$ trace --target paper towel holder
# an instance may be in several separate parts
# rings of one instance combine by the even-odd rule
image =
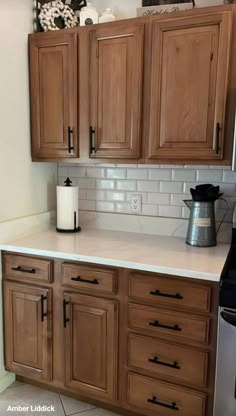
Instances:
[[[77,222],[78,212],[74,211],[73,214],[73,221],[74,227],[69,229],[62,228],[56,227],[56,231],[62,233],[73,233],[82,231],[80,226],[77,226]],[[71,187],[72,182],[68,176],[67,179],[63,182],[65,183],[65,187]]]

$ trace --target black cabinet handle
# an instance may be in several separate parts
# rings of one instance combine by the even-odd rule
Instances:
[[[176,369],[180,369],[180,365],[179,367],[178,362],[175,361],[173,364],[164,362],[159,360],[157,356],[153,357],[155,358],[150,358],[147,360],[151,363],[164,366]]]
[[[156,396],[154,396],[150,399],[147,399],[147,402],[152,404],[160,406],[166,408],[176,411],[180,410],[179,409],[176,405],[175,401],[174,403],[173,401],[172,404],[168,404],[161,402],[157,400]]]
[[[150,294],[154,296],[157,296],[171,298],[181,300],[183,299],[183,296],[182,295],[178,293],[174,294],[175,295],[160,292],[160,290],[155,290],[157,291],[150,291]]]
[[[63,320],[64,328],[66,328],[67,324],[68,321],[69,323],[69,318],[67,318],[66,313],[66,306],[70,303],[64,299],[63,302]]]
[[[217,123],[216,126],[216,139],[215,150],[216,154],[219,154],[220,150],[220,137],[221,127],[220,123]]]
[[[46,315],[48,314],[44,312],[44,302],[47,298],[46,296],[42,295],[41,296],[41,319],[42,323],[44,321],[44,317],[48,316]]]
[[[99,283],[100,282],[96,279],[91,280],[82,278],[78,276],[79,277],[72,277],[71,280],[74,281],[85,283],[93,284],[94,285],[98,285]]]
[[[180,331],[182,330],[181,327],[180,327],[176,324],[173,326],[166,325],[158,323],[160,322],[156,320],[152,322],[149,322],[149,326],[157,327],[161,328],[168,329],[175,331]]]
[[[20,266],[16,267],[13,267],[12,270],[17,271],[24,273],[35,274],[36,272],[36,270],[34,269],[29,269],[23,268]]]
[[[68,152],[70,153],[74,150],[73,141],[73,129],[70,127],[68,127]]]
[[[92,126],[91,125],[89,130],[90,144],[90,155],[94,155],[96,152],[96,148],[94,143],[94,139],[95,129],[94,130]]]

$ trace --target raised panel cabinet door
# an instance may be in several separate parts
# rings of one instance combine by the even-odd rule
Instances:
[[[118,341],[117,302],[83,295],[65,293],[63,305],[64,310],[65,344],[65,383],[67,387],[85,396],[112,402],[116,402],[117,388],[117,349]]]
[[[44,34],[34,34],[29,36],[29,45],[31,112],[32,157],[46,159],[51,158],[76,157],[78,154],[77,138],[78,134],[77,117],[77,33],[51,33]]]
[[[33,378],[41,381],[51,381],[52,365],[52,345],[51,300],[51,293],[50,289],[35,287],[16,283],[4,282],[4,311],[5,343],[5,361],[6,369],[23,376]]]
[[[100,29],[95,30],[90,33],[90,145],[90,157],[117,158],[139,158],[141,150],[140,136],[141,134],[141,111],[142,89],[143,63],[143,47],[144,27],[142,24],[128,25],[121,24],[118,28]]]
[[[231,11],[222,11],[204,15],[181,18],[171,18],[161,22],[153,21],[152,32],[152,55],[150,96],[149,141],[149,158],[174,160],[221,160],[224,155],[224,126],[230,46],[232,23]]]

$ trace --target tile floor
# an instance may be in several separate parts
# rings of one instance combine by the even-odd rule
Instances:
[[[63,416],[119,416],[118,415],[82,402],[67,397],[50,391],[16,381],[3,392],[0,395],[0,416],[14,416],[18,415],[25,416],[46,416],[48,415]],[[52,407],[52,410],[39,410],[38,405]],[[21,408],[16,409],[17,406],[21,406]]]

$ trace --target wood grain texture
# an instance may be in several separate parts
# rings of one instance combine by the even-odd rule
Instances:
[[[20,282],[24,282],[31,281],[40,284],[52,281],[53,277],[53,261],[45,259],[41,259],[37,257],[31,257],[13,254],[5,254],[3,258],[3,270],[5,275],[15,280]],[[33,273],[29,272],[33,271]]]
[[[71,294],[64,292],[64,298],[68,303],[68,317],[69,321],[65,329],[65,384],[72,390],[106,401],[116,402],[117,392],[117,349],[118,345],[117,306],[116,301],[105,300],[77,294]]]
[[[95,153],[89,156],[97,157],[112,158],[140,158],[141,118],[142,81],[143,71],[143,37],[144,29],[143,25],[138,22],[134,25],[121,24],[113,29],[98,29],[90,32],[90,114],[91,122],[90,124],[95,131],[94,135]]]
[[[203,285],[205,286],[198,285],[190,280],[189,283],[159,275],[152,276],[149,274],[141,273],[135,272],[137,273],[130,273],[129,278],[129,298],[136,300],[142,300],[151,302],[159,306],[163,305],[168,306],[173,305],[177,308],[188,308],[204,312],[209,312],[211,303],[211,291],[209,286]]]
[[[77,95],[77,80],[78,76],[77,69],[77,32],[65,32],[56,33],[52,32],[45,34],[33,34],[29,36],[29,54],[30,76],[31,106],[31,129],[32,153],[33,157],[43,158],[58,157],[73,157],[78,156],[78,135],[77,114],[78,110]],[[73,129],[73,141],[74,151],[68,152],[68,128]]]
[[[80,262],[67,262],[57,259],[45,259],[52,262],[54,274],[52,282],[43,282],[43,287],[39,287],[39,282],[29,279],[28,284],[20,285],[14,278],[4,274],[4,284],[11,285],[13,292],[17,294],[17,317],[17,331],[9,317],[12,310],[9,294],[4,295],[4,316],[6,347],[5,346],[7,368],[32,382],[48,388],[121,414],[133,416],[154,414],[152,409],[144,407],[143,396],[139,394],[140,378],[148,380],[148,389],[142,387],[142,391],[153,394],[164,384],[163,398],[167,403],[179,392],[179,403],[182,412],[186,413],[191,399],[196,400],[196,406],[200,406],[201,400],[205,409],[202,415],[212,416],[215,374],[217,327],[217,315],[219,292],[219,284],[210,282],[169,276],[161,276],[167,287],[162,288],[170,292],[171,288],[169,284],[173,279],[173,286],[176,290],[176,282],[184,289],[191,291],[201,288],[205,294],[208,290],[210,294],[208,301],[200,296],[201,309],[192,308],[188,305],[179,306],[175,303],[161,304],[149,300],[146,296],[138,298],[129,298],[129,276],[136,277],[143,273],[133,270],[98,266]],[[51,326],[47,333],[48,338],[47,351],[44,343],[44,357],[52,350],[50,362],[50,378],[44,378],[36,369],[40,361],[35,351],[37,326],[36,321],[38,300],[45,291],[52,293],[52,303],[48,295],[48,309]],[[109,275],[116,271],[116,292],[102,291],[91,291],[89,287],[71,286],[67,288],[63,283],[63,271],[65,263],[82,272],[86,271],[86,277],[91,278],[99,269],[98,280],[105,271]],[[29,354],[15,345],[18,360],[36,366],[28,368],[25,364],[15,365],[11,348],[13,338],[8,335],[17,332],[18,339],[27,339],[31,333],[29,342],[32,347]],[[180,365],[180,370],[176,370],[169,367],[157,368],[157,364],[148,361],[148,357],[156,355],[170,363],[177,359]],[[182,330],[177,332],[167,328],[157,328],[147,325],[149,319],[172,326],[178,324]],[[63,325],[63,298],[68,301],[66,314],[69,321],[65,329]],[[146,279],[150,284],[156,277],[156,284],[160,282],[160,275],[145,272]],[[132,383],[132,395],[130,395],[129,373],[139,378],[137,387]],[[18,325],[23,309],[31,325]],[[44,257],[27,256],[26,259],[45,261]],[[180,371],[179,376],[174,371]]]
[[[178,415],[185,416],[205,416],[206,394],[186,389],[181,389],[174,385],[158,381],[134,374],[130,373],[128,375],[128,384],[127,399],[128,403],[132,409],[136,409],[140,413],[149,416],[159,415],[168,416],[172,415],[174,411],[165,407],[148,402],[148,399],[152,399],[155,395],[157,401],[170,406],[174,403],[178,410]]]
[[[4,282],[4,298],[5,342],[5,351],[6,369],[13,372],[39,380],[51,380],[52,362],[52,351],[51,344],[52,340],[51,295],[51,290],[8,282]],[[46,314],[42,323],[41,319],[41,298],[42,294],[45,298],[44,303],[44,311]]]
[[[117,271],[114,269],[104,268],[93,266],[79,266],[75,263],[65,263],[62,265],[63,281],[63,285],[87,291],[88,292],[99,292],[116,293],[117,283]],[[79,277],[82,281],[71,280]]]
[[[223,158],[225,108],[227,95],[229,59],[232,23],[232,12],[225,11],[203,16],[194,16],[183,19],[169,18],[164,22],[153,22],[152,43],[151,83],[150,87],[151,97],[149,125],[150,132],[149,153],[150,158],[183,160],[194,159],[199,161],[206,159],[211,160]],[[220,123],[219,153],[217,150],[216,124]]]

